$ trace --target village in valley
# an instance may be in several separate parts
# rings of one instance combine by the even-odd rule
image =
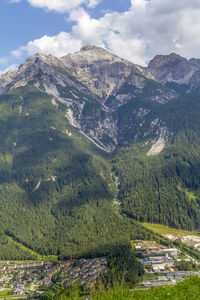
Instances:
[[[108,261],[106,257],[100,257],[98,258],[88,259],[84,258],[61,261],[55,260],[54,262],[42,261],[0,261],[0,298],[6,299],[7,297],[12,298],[18,297],[27,298],[29,294],[32,295],[35,293],[42,294],[53,285],[61,286],[67,288],[73,285],[85,287],[86,290],[95,285],[99,278],[108,272]],[[181,248],[175,246],[174,242],[179,241],[184,245],[188,246],[196,251],[200,250],[200,235],[187,234],[170,232],[163,234],[171,246],[168,247],[155,241],[147,241],[139,240],[131,241],[133,250],[136,254],[137,260],[141,262],[144,268],[145,272],[137,288],[144,289],[166,285],[174,285],[178,282],[192,275],[196,275],[200,277],[200,263],[193,255],[188,253]],[[170,230],[172,229],[161,227],[159,226],[159,230]]]
[[[178,240],[179,240],[184,243],[189,245],[189,246],[193,247],[198,250],[200,251],[200,236],[192,235],[173,234],[166,234],[165,237],[173,241]]]
[[[0,261],[0,297],[4,295],[27,295],[34,292],[41,294],[46,290],[46,288],[52,284],[62,285],[67,287],[74,284],[82,285],[88,287],[92,286],[96,281],[100,275],[107,273],[107,261],[105,257],[90,259],[69,260],[55,263],[39,261],[37,262],[20,262]]]
[[[200,263],[196,259],[177,248],[168,248],[162,245],[157,244],[155,241],[133,241],[133,245],[135,249],[138,260],[140,260],[143,265],[146,272],[141,283],[141,287],[144,288],[158,287],[164,285],[173,285],[182,280],[192,275],[196,275],[200,277]],[[174,235],[172,234],[165,237],[173,241],[178,239],[182,242],[190,246],[200,250],[200,237],[191,235],[182,235],[178,234]],[[185,270],[189,266],[193,266],[195,270]],[[186,264],[188,266],[185,268]]]

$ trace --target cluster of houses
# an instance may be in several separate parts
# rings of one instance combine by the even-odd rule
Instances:
[[[99,276],[105,274],[107,271],[107,266],[106,268],[107,261],[105,257],[101,257],[103,258],[95,259],[82,259],[79,261],[80,265],[78,267],[76,263],[77,262],[73,263],[73,262],[67,267],[61,270],[59,282],[61,284],[69,285],[68,286],[77,282],[81,285],[83,285],[90,286],[94,284]]]
[[[105,274],[107,271],[107,261],[105,257],[100,257],[102,258],[90,259],[71,260],[63,262],[62,262],[58,265],[53,267],[48,270],[47,271],[46,276],[43,280],[44,285],[49,285],[51,282],[51,278],[56,275],[57,284],[68,286],[75,284],[83,285],[88,287],[94,284],[99,276]]]
[[[200,277],[200,272],[184,272],[176,270],[176,262],[181,260],[179,258],[180,250],[173,248],[168,248],[161,246],[155,246],[155,242],[151,242],[153,243],[148,245],[141,241],[137,241],[135,245],[136,252],[142,263],[147,273],[148,280],[142,281],[141,285],[146,288],[156,287],[164,285],[171,285],[175,284],[179,281],[191,275],[191,273]],[[189,256],[184,260],[190,260]]]
[[[167,269],[173,268],[176,260],[177,260],[178,256],[178,250],[175,248],[165,248],[161,246],[151,246],[147,247],[143,245],[139,245],[135,247],[137,251],[137,252],[141,254],[143,258],[142,259],[141,261],[144,266],[148,271],[149,272],[155,272],[153,273],[163,272]]]
[[[166,234],[168,235],[164,235],[171,240],[174,240],[172,241],[179,239],[180,241],[193,247],[200,251],[200,236],[190,235],[173,234]]]
[[[182,280],[192,275],[196,275],[200,277],[200,272],[178,271],[180,272],[166,272],[163,274],[153,278],[149,278],[148,280],[144,281],[141,282],[141,285],[146,288],[157,287],[165,285],[173,285]]]
[[[94,284],[99,276],[106,273],[107,269],[107,261],[105,257],[100,257],[102,258],[90,259],[70,260],[57,263],[43,262],[17,262],[13,263],[8,261],[0,262],[0,291],[2,295],[5,291],[5,294],[16,295],[26,295],[30,293],[35,291],[39,291],[53,283],[68,286],[72,284],[77,283],[81,285],[90,286]]]
[[[174,267],[175,262],[178,256],[178,250],[174,248],[170,248],[172,249],[161,249],[157,251],[154,255],[147,258],[145,259],[147,260],[146,265],[148,265],[152,266],[152,271],[155,272],[162,272],[166,270],[167,268],[171,268]]]
[[[30,266],[29,263],[25,263],[23,267],[22,268],[21,262],[18,266],[18,262],[15,267],[15,264],[7,264],[7,265],[0,268],[0,291],[2,295],[5,290],[7,294],[8,293],[12,295],[24,295],[28,294],[32,291],[34,291],[39,288],[40,284],[40,279],[42,271],[41,266],[41,264],[39,267],[35,266]]]

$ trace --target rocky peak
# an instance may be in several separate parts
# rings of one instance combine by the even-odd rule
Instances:
[[[28,58],[27,58],[25,62],[19,66],[18,70],[12,71],[2,75],[0,79],[0,92],[5,92],[11,89],[25,86],[31,82],[34,85],[39,88],[43,86],[44,91],[48,92],[54,90],[48,88],[51,84],[51,82],[54,82],[54,86],[59,83],[60,85],[64,86],[67,82],[71,82],[70,78],[61,72],[59,72],[59,67],[63,68],[62,67],[62,61],[58,58],[51,55],[46,55],[38,53]],[[57,91],[55,94],[58,95]],[[55,96],[52,92],[51,94]]]
[[[191,63],[192,65],[197,67],[200,68],[200,59],[192,58],[189,60],[190,65]]]
[[[143,118],[151,111],[149,103],[155,103],[164,104],[177,96],[176,91],[164,86],[165,82],[174,81],[181,84],[190,82],[195,86],[200,82],[197,65],[200,61],[194,60],[189,61],[174,53],[167,55],[157,55],[149,64],[148,68],[144,68],[134,64],[111,53],[103,48],[88,44],[75,53],[67,55],[61,58],[57,58],[51,55],[45,55],[38,53],[30,57],[20,66],[18,70],[4,74],[0,79],[0,92],[4,92],[14,88],[25,86],[30,83],[51,96],[51,103],[57,107],[59,101],[66,106],[65,116],[71,125],[77,127],[82,132],[99,147],[107,151],[113,151],[117,145],[121,143],[125,146],[129,141],[129,137],[126,133],[127,129],[131,136],[137,138],[137,132],[143,125]],[[127,104],[131,99],[130,113],[126,107],[127,114],[122,115],[119,109],[122,106]],[[133,101],[142,99],[145,101]]]
[[[62,61],[65,66],[76,78],[87,86],[94,93],[102,98],[106,98],[117,88],[121,85],[130,74],[133,68],[134,68],[134,64],[113,54],[109,52],[105,49],[89,44],[81,48],[81,50],[75,53],[67,55],[61,58]]]
[[[61,60],[65,63],[70,63],[70,60],[73,60],[73,62],[78,64],[82,63],[86,61],[90,64],[96,62],[103,63],[101,62],[108,61],[106,62],[113,61],[118,61],[123,62],[130,65],[132,65],[134,64],[125,59],[121,58],[114,54],[101,47],[96,46],[91,44],[87,44],[80,49],[80,51],[70,54],[67,55],[61,58]]]
[[[149,62],[148,69],[154,76],[157,81],[163,83],[171,82],[175,82],[179,84],[185,84],[189,86],[191,83],[191,78],[192,78],[194,74],[198,69],[195,64],[193,64],[185,58],[175,53],[171,53],[170,55],[157,55]]]
[[[69,54],[61,58],[57,58],[51,55],[46,55],[38,53],[28,58],[24,63],[20,65],[18,70],[1,77],[0,82],[0,92],[7,91],[8,89],[26,85],[30,81],[35,77],[42,72],[47,75],[50,74],[53,76],[55,68],[64,70],[71,73],[81,82],[88,87],[90,91],[104,100],[106,100],[111,94],[116,92],[123,84],[129,76],[131,74],[135,72],[139,75],[153,79],[153,78],[149,72],[143,68],[136,65],[111,53],[105,49],[94,45],[89,44],[82,47],[80,51],[72,54]]]
[[[54,65],[54,66],[58,66],[60,63],[60,59],[51,55],[46,55],[39,53],[37,53],[27,58],[25,62],[19,66],[19,71],[24,69],[35,64],[47,64],[51,66]]]
[[[117,60],[117,61],[119,60],[130,64],[131,62],[116,55],[110,52],[104,48],[92,44],[88,44],[84,46],[77,52],[73,54],[79,54],[85,56],[85,57],[90,56],[95,56],[96,58],[96,60],[102,59]]]
[[[88,44],[84,46],[79,50],[82,51],[88,51],[103,52],[109,52],[104,49],[104,48],[96,46],[92,44]]]
[[[32,80],[33,76],[37,74],[41,64],[45,64],[43,60],[44,56],[45,55],[37,54],[28,58],[24,63],[19,66],[18,70],[12,71],[2,75],[0,79],[0,92],[5,92],[13,88],[15,88],[27,85],[30,80]]]
[[[168,55],[156,55],[149,63],[148,68],[161,68],[165,67],[182,62],[186,63],[187,61],[188,60],[175,53],[172,53]]]

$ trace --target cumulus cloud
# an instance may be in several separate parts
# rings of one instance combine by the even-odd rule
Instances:
[[[200,56],[199,52],[200,46],[199,31],[200,33],[200,21],[199,17],[200,11],[200,1],[194,0],[189,1],[185,0],[180,1],[168,0],[132,0],[130,9],[123,13],[107,13],[101,18],[97,20],[90,17],[86,12],[78,10],[71,13],[70,18],[77,23],[72,29],[72,34],[81,40],[95,43],[99,45],[103,44],[108,46],[109,50],[117,54],[133,61],[144,65],[156,54],[168,54],[172,52],[176,52],[186,57],[196,57]]]
[[[19,48],[18,49],[11,52],[11,55],[19,59],[20,58],[25,54],[32,55],[38,52],[40,52],[44,54],[51,54],[59,57],[63,56],[67,53],[73,52],[79,50],[82,45],[81,41],[80,40],[76,40],[71,34],[64,32],[60,32],[58,35],[54,36],[48,36],[46,35],[39,39],[32,41],[28,42],[28,44]]]
[[[74,8],[78,7],[83,4],[90,8],[93,8],[99,4],[102,0],[27,0],[27,1],[31,6],[44,9],[48,11],[56,11],[62,13],[69,11]],[[10,3],[19,3],[22,1],[20,0],[6,0]]]
[[[87,6],[90,8],[93,8],[97,6],[102,0],[90,0],[87,2]]]
[[[7,57],[3,57],[1,58],[0,59],[0,65],[4,65],[3,66],[7,64],[8,62],[8,58]]]
[[[0,76],[3,74],[8,72],[9,71],[17,69],[17,65],[16,64],[12,64],[14,65],[11,65],[6,68],[2,70],[0,70]]]
[[[65,12],[69,10],[78,6],[84,2],[84,0],[47,0],[27,0],[31,5],[35,7],[42,8],[49,10],[52,10],[60,12]]]
[[[176,52],[186,57],[196,57],[200,56],[199,52],[200,46],[199,31],[200,33],[200,21],[199,17],[200,11],[200,1],[194,0],[189,1],[185,0],[180,1],[168,0],[132,0],[130,8],[128,11],[121,13],[116,12],[106,13],[102,18],[96,19],[92,18],[86,11],[81,8],[72,11],[69,19],[75,22],[71,34],[84,43],[90,42],[100,46],[107,46],[109,50],[123,57],[140,64],[145,65],[155,54],[168,54],[172,52]]]
[[[106,12],[104,16],[98,19],[92,18],[90,14],[82,7],[77,7],[79,4],[96,5],[99,0],[73,0],[75,8],[70,11],[68,20],[74,23],[69,33],[62,32],[53,37],[45,36],[37,40],[29,42],[28,44],[12,52],[15,57],[19,57],[26,54],[29,55],[39,52],[61,56],[71,52],[77,51],[83,44],[92,43],[96,45],[105,47],[112,52],[120,56],[139,64],[144,65],[156,54],[167,54],[174,52],[186,57],[200,57],[199,48],[200,50],[200,41],[199,37],[200,27],[200,0],[184,0],[180,1],[168,0],[131,0],[130,9],[122,13],[114,12]],[[45,3],[48,9],[58,9],[62,10],[70,7],[72,1],[58,0],[27,0],[34,5],[39,5],[44,8]]]
[[[80,6],[84,4],[86,6],[90,8],[93,8],[99,4],[102,0],[27,0],[27,1],[31,6],[44,9],[48,11],[56,11],[62,13],[70,11],[70,10]],[[11,3],[19,3],[22,1],[20,0],[7,0]]]
[[[124,21],[129,22],[129,18],[132,19],[132,13],[129,11],[121,14],[116,12],[106,13],[104,17],[97,19],[92,18],[85,10],[81,8],[82,9],[73,10],[70,15],[69,20],[75,22],[75,24],[72,28],[71,35],[77,39],[77,40],[81,40],[83,44],[91,43],[99,46],[106,47],[112,52],[125,58],[144,65],[145,63],[144,57],[147,46],[143,38],[137,35],[131,34],[123,30]]]

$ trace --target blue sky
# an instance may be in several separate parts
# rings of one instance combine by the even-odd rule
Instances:
[[[92,43],[99,46],[105,47],[112,52],[120,56],[142,65],[146,65],[151,58],[157,54],[167,54],[171,52],[175,52],[187,57],[200,57],[200,42],[199,38],[200,26],[199,16],[200,14],[200,1],[196,0],[184,0],[180,1],[168,0],[1,0],[0,3],[0,73],[15,68],[29,56],[37,52],[41,52],[45,54],[50,53],[59,57],[71,52],[78,51],[83,44]]]
[[[35,8],[28,3],[27,1],[23,0],[19,3],[10,3],[6,0],[0,0],[0,33],[1,43],[2,47],[0,47],[0,57],[7,55],[11,51],[27,43],[31,40],[39,38],[46,34],[51,36],[57,34],[61,31],[70,31],[70,27],[72,26],[72,22],[66,22],[65,19],[69,14],[67,12],[63,13],[52,11],[48,12],[40,8]],[[104,1],[97,6],[93,9],[88,10],[93,17],[98,18],[104,15],[103,11],[107,10],[126,11],[130,6],[130,0],[114,0],[112,1]]]

